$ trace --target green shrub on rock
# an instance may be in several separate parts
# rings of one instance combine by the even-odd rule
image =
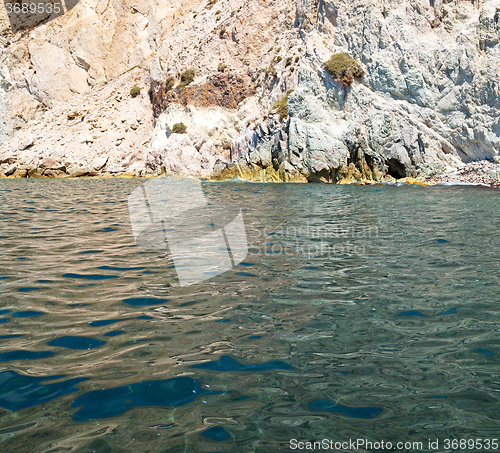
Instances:
[[[130,95],[134,98],[140,94],[141,88],[137,86],[133,86],[130,91]]]
[[[167,92],[173,88],[176,82],[174,77],[170,76],[166,79],[165,84],[165,92]]]
[[[288,116],[288,99],[289,95],[294,91],[290,89],[291,90],[288,90],[283,98],[275,102],[271,110],[271,111],[276,110],[279,115],[280,120],[285,120]]]
[[[188,69],[181,74],[180,78],[180,82],[179,86],[183,87],[188,85],[194,80],[195,74],[195,70],[193,69]]]
[[[344,52],[340,52],[332,55],[329,60],[324,63],[326,69],[331,75],[334,80],[338,81],[342,81],[343,86],[347,86],[351,84],[356,76],[358,79],[364,75],[364,71],[360,64],[354,59]]]
[[[187,128],[185,124],[181,123],[175,123],[172,127],[172,133],[182,134],[185,133]]]
[[[224,72],[226,68],[226,65],[225,64],[221,62],[222,63],[219,63],[218,67],[218,71],[220,72]]]

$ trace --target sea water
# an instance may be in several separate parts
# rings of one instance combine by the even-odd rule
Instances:
[[[492,439],[499,437],[500,399],[499,245],[500,199],[497,191],[483,187],[351,186],[308,184],[202,183],[206,199],[241,207],[248,245],[248,256],[231,270],[194,285],[180,286],[169,250],[147,250],[136,245],[129,220],[128,196],[144,179],[0,179],[0,452],[282,452],[301,441],[345,441],[363,439],[373,442],[417,442],[416,447],[392,451],[430,451],[428,442],[438,440],[441,452],[446,439]]]

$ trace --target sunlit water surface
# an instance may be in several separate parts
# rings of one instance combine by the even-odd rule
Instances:
[[[245,452],[266,453],[289,451],[290,439],[343,441],[361,438],[388,442],[441,439],[499,438],[500,330],[498,303],[500,199],[496,190],[468,187],[289,185],[237,183],[203,184],[207,199],[239,205],[243,211],[249,247],[248,257],[233,270],[195,285],[180,288],[171,257],[164,251],[143,249],[135,245],[128,216],[127,196],[144,181],[135,179],[0,180],[0,452]]]

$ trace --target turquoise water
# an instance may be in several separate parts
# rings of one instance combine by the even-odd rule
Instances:
[[[346,441],[359,438],[389,442],[423,442],[424,448],[396,448],[391,451],[429,451],[428,440],[440,440],[439,451],[475,451],[445,448],[444,439],[498,439],[500,415],[499,379],[500,329],[498,302],[500,199],[496,190],[478,187],[356,186],[230,183],[203,183],[205,194],[210,200],[237,205],[243,210],[249,249],[246,259],[232,270],[195,285],[180,287],[170,255],[164,250],[145,250],[135,245],[128,217],[127,197],[143,179],[92,179],[68,180],[0,180],[0,452],[245,452],[268,453],[290,451],[290,439]],[[384,451],[376,448],[362,448],[356,451]]]

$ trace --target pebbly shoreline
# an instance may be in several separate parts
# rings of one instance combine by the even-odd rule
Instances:
[[[476,185],[481,185],[496,188],[500,188],[500,163],[493,162],[485,160],[468,163],[457,169],[449,170],[431,177],[426,178],[426,182],[430,184],[437,184],[456,183]]]

